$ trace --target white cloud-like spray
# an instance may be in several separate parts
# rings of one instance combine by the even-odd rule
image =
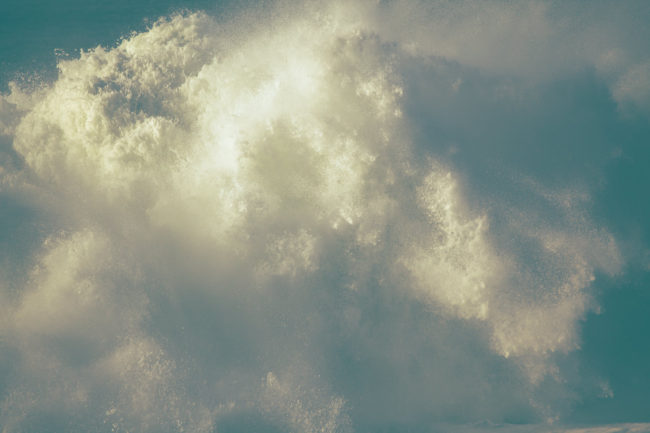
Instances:
[[[3,162],[1,185],[6,194],[29,197],[33,211],[52,216],[41,246],[23,259],[32,265],[31,274],[2,285],[1,357],[9,372],[2,388],[0,415],[6,431],[253,431],[337,432],[382,423],[427,418],[429,422],[490,419],[500,422],[513,416],[507,401],[531,420],[554,416],[553,402],[536,391],[564,380],[554,357],[579,348],[578,323],[595,304],[588,290],[597,273],[616,274],[622,263],[613,237],[589,221],[585,194],[547,189],[521,176],[514,182],[535,203],[518,206],[494,193],[474,202],[471,180],[435,151],[422,157],[423,142],[409,131],[416,120],[405,115],[406,88],[404,68],[431,67],[442,56],[464,63],[463,39],[452,36],[438,51],[422,52],[423,40],[439,35],[422,24],[383,26],[381,9],[336,5],[281,12],[251,32],[246,16],[226,31],[203,13],[174,15],[108,49],[99,47],[60,63],[58,80],[36,90],[15,88],[2,99],[2,134],[12,137],[17,163]],[[643,72],[625,74],[613,92],[621,100]],[[499,69],[499,62],[481,55],[465,62],[473,68]],[[528,17],[546,34],[543,9],[531,6]],[[468,81],[454,76],[449,91],[458,92]],[[446,85],[446,76],[430,85]]]

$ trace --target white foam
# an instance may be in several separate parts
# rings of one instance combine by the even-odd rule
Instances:
[[[152,431],[175,422],[186,431],[208,431],[239,407],[280,418],[293,431],[339,431],[350,426],[344,396],[338,395],[315,348],[339,334],[327,325],[333,304],[357,315],[344,325],[363,335],[364,304],[345,306],[347,298],[376,302],[375,293],[392,293],[381,300],[424,305],[432,321],[459,320],[479,336],[500,360],[523,370],[529,386],[556,372],[553,356],[579,347],[578,324],[592,305],[589,288],[596,272],[617,273],[621,261],[613,238],[594,226],[578,202],[555,224],[524,210],[497,230],[491,230],[490,211],[465,200],[461,173],[430,156],[418,157],[403,109],[405,94],[397,59],[422,57],[377,28],[361,9],[342,15],[340,6],[284,20],[281,27],[244,36],[222,34],[213,20],[202,14],[177,15],[125,40],[113,49],[96,48],[59,64],[59,78],[37,95],[16,127],[1,125],[11,135],[38,188],[57,198],[71,233],[50,238],[43,246],[19,305],[11,308],[12,323],[1,326],[26,362],[1,410],[14,426],[29,425],[29,413],[53,404],[55,390],[65,403],[57,409],[74,419],[97,415],[117,429]],[[280,363],[285,376],[298,357],[314,374],[280,380],[273,372]],[[41,386],[48,388],[28,410],[16,395],[29,399]],[[235,367],[229,351],[258,356]],[[507,247],[533,244],[532,260]],[[268,397],[248,400],[248,386]],[[489,58],[469,64],[498,68]],[[197,353],[175,353],[173,347],[193,347]],[[532,20],[544,12],[532,7]],[[64,353],[68,346],[83,353]]]

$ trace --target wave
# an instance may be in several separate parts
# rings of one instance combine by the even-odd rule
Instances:
[[[372,7],[331,5],[279,11],[257,28],[233,25],[227,30],[203,13],[185,13],[162,19],[146,31],[126,38],[114,47],[88,50],[75,59],[60,60],[57,81],[4,95],[5,130],[22,165],[4,163],[1,188],[28,199],[48,221],[41,245],[26,258],[32,269],[14,291],[4,288],[0,335],[6,359],[20,359],[2,388],[1,418],[9,430],[185,431],[244,430],[331,432],[414,420],[445,421],[506,420],[516,415],[532,421],[556,416],[555,402],[570,399],[558,359],[579,347],[579,322],[595,307],[590,288],[597,274],[615,275],[623,265],[614,237],[589,220],[587,195],[577,188],[553,189],[521,176],[510,185],[528,200],[505,200],[497,186],[482,191],[444,149],[445,137],[413,133],[442,102],[412,93],[414,71],[435,70],[424,84],[451,94],[466,84],[449,62],[401,40],[408,27],[380,27],[381,15]],[[548,401],[546,390],[558,388],[562,398]]]

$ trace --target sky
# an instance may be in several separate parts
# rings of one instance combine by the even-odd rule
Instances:
[[[650,51],[650,4],[644,1],[429,1],[403,0],[298,2],[132,1],[4,1],[0,6],[0,432],[400,432],[605,433],[650,432]]]

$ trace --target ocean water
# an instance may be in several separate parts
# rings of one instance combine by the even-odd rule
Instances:
[[[168,2],[4,2],[0,7],[0,422],[3,432],[641,432],[650,431],[650,216],[650,28],[650,5],[644,2],[508,2],[368,1],[354,2]]]

